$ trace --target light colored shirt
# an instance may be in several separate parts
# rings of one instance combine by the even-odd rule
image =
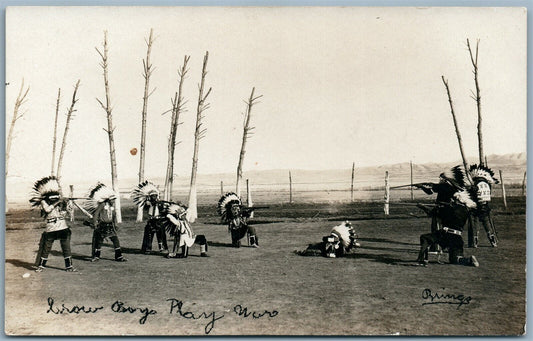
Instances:
[[[59,205],[49,205],[43,200],[41,204],[43,211],[47,214],[45,215],[46,227],[46,232],[51,232],[63,230],[68,228],[66,221],[67,212],[59,207]]]
[[[478,201],[481,203],[490,202],[491,200],[491,190],[489,184],[483,181],[482,181],[477,184],[477,193]]]
[[[148,201],[147,203],[148,209],[148,215],[151,217],[155,217],[159,215],[158,205],[157,204],[153,205]]]
[[[115,209],[112,205],[106,204],[100,203],[102,204],[99,204],[94,214],[93,215],[93,224],[96,228],[98,225],[98,223],[102,222],[106,223],[110,223],[114,222],[115,214]]]
[[[179,247],[183,246],[184,244],[190,247],[194,244],[196,236],[193,233],[187,220],[183,219],[177,219],[173,214],[168,214],[167,217],[174,225],[176,225],[178,231],[176,232],[180,234],[179,243]]]

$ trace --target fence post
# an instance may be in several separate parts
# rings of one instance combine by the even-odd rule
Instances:
[[[253,207],[253,203],[252,198],[249,181],[249,179],[246,179],[247,197],[247,206],[249,207]],[[253,218],[254,212],[255,211],[251,211],[250,218]]]
[[[224,190],[223,181],[220,181],[220,186],[221,196],[224,195]]]
[[[292,180],[291,171],[289,171],[289,182],[290,198],[289,203],[292,203],[293,202],[292,195]]]
[[[506,192],[505,189],[504,181],[503,177],[502,172],[503,171],[499,170],[500,179],[501,183],[503,199],[505,209],[507,210]]]
[[[413,183],[413,164],[411,160],[410,162],[410,178],[411,184],[410,188],[411,200],[412,201],[414,200]]]
[[[351,202],[355,201],[354,200],[353,195],[354,197],[354,175],[355,167],[355,163],[354,161],[352,166],[351,183]]]
[[[390,172],[386,171],[385,176],[385,200],[384,211],[385,215],[389,215],[389,206],[390,192],[389,177],[389,173]]]
[[[522,196],[525,196],[526,194],[526,175],[527,171],[525,171],[524,174],[522,186]]]
[[[74,214],[75,208],[71,201],[72,206],[71,204],[70,208],[70,221],[73,222],[74,222]],[[70,191],[70,198],[72,198],[74,197],[73,192],[73,185],[69,185]]]

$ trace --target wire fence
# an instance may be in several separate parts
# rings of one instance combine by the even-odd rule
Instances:
[[[385,167],[382,174],[357,174],[352,184],[351,179],[351,170],[345,170],[329,178],[318,173],[292,171],[292,184],[289,180],[288,173],[286,177],[278,176],[275,181],[259,177],[249,179],[252,201],[257,204],[290,203],[318,203],[322,202],[343,203],[354,201],[363,201],[384,202],[385,192]],[[214,175],[204,176],[200,175],[197,184],[198,205],[215,205],[221,195],[226,192],[235,191],[235,182],[222,177],[218,178]],[[526,185],[523,168],[514,171],[504,173],[504,183],[507,197],[526,196]],[[15,204],[27,205],[32,184],[28,183],[7,186],[7,193],[10,205]],[[172,200],[187,202],[189,194],[189,179],[182,177],[175,180],[172,192]],[[411,184],[411,178],[409,170],[404,170],[389,172],[389,187]],[[411,200],[411,188],[391,189],[390,202]],[[135,180],[120,182],[120,194],[124,201],[128,202],[131,190],[136,184]],[[413,183],[426,182],[430,179],[438,180],[438,174],[418,170],[413,179]],[[74,197],[83,197],[94,183],[74,183]],[[413,200],[426,199],[430,198],[422,190],[413,189]],[[503,196],[503,187],[501,183],[493,186],[493,197],[498,198]],[[241,197],[246,201],[246,179],[243,179]],[[162,191],[164,181],[157,181],[153,181]]]

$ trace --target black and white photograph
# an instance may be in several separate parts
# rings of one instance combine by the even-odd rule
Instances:
[[[527,61],[527,7],[199,6],[8,6],[5,10],[5,210],[4,333],[9,336],[519,336],[526,334]]]

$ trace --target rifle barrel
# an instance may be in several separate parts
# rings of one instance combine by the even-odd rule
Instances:
[[[430,184],[432,183],[424,182],[420,182],[422,183],[418,183],[403,185],[390,187],[390,189],[394,189],[408,187],[426,186],[432,185]]]
[[[406,185],[394,186],[390,187],[390,189],[395,189],[407,187],[415,186],[415,184],[411,185],[412,184],[410,184]]]

